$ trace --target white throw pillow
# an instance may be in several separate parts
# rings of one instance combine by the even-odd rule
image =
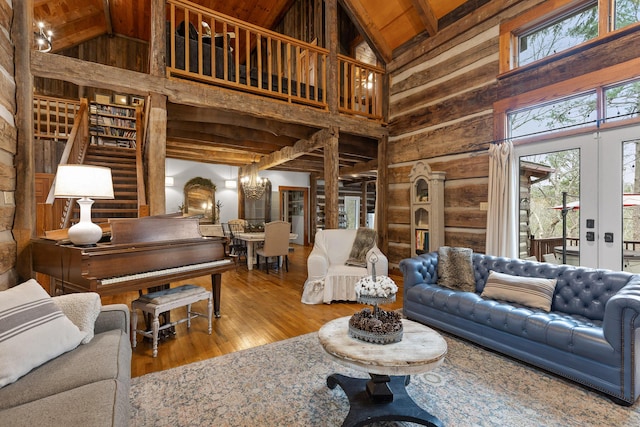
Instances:
[[[534,308],[539,308],[548,312],[550,311],[557,280],[541,278],[517,276],[490,271],[489,275],[481,296],[483,297],[517,303]]]
[[[86,334],[82,332],[65,316],[37,281],[32,279],[24,283],[4,291],[0,292],[0,388],[12,383],[35,368],[60,355],[77,347]]]
[[[95,322],[101,310],[101,300],[99,294],[92,292],[84,292],[53,297],[53,300],[66,316],[78,327],[80,331],[87,333],[81,344],[88,344],[94,336],[94,330]]]

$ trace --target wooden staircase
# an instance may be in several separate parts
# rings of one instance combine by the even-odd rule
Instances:
[[[84,160],[84,164],[111,168],[115,198],[111,200],[95,200],[92,209],[92,221],[96,223],[107,222],[109,218],[138,218],[138,204],[136,170],[136,154],[135,149],[110,146],[89,145]],[[79,221],[79,206],[74,202],[73,223]]]

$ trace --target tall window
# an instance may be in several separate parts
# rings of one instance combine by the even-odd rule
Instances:
[[[640,0],[614,0],[615,7],[614,10],[614,29],[620,29],[640,21]]]

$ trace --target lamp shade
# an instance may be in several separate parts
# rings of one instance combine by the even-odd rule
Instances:
[[[111,171],[111,169],[106,167],[83,165],[59,165],[57,171],[55,183],[54,194],[55,198],[79,198],[86,197],[94,199],[114,199],[114,195]]]

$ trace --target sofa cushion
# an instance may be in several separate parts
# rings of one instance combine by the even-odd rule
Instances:
[[[0,411],[0,418],[4,427],[61,426],[84,426],[101,427],[124,426],[128,425],[130,416],[129,383],[125,383],[115,380],[103,380],[74,389]]]
[[[53,297],[54,302],[63,312],[82,332],[86,333],[86,337],[82,340],[82,344],[89,343],[94,336],[94,330],[95,322],[101,310],[101,300],[99,294],[92,292],[77,293],[64,295]]]
[[[361,227],[357,230],[355,239],[354,239],[349,257],[346,262],[347,265],[362,267],[367,267],[367,261],[366,256],[369,250],[373,248],[376,244],[377,234],[375,230],[368,228]]]
[[[131,356],[131,346],[127,334],[119,329],[97,334],[89,344],[79,346],[74,350],[66,353],[33,370],[18,381],[0,389],[0,409],[8,408],[76,388],[94,382],[103,380],[116,379],[122,382],[130,382]]]
[[[482,297],[518,303],[530,307],[539,308],[548,312],[550,311],[557,280],[533,277],[524,277],[498,273],[494,271],[490,271],[486,284],[481,295]]]
[[[472,257],[474,252],[468,248],[449,247],[445,246],[438,249],[438,284],[445,286],[451,289],[471,292],[475,292],[476,284],[473,268]]]
[[[0,388],[12,383],[33,369],[54,358],[77,347],[86,335],[66,317],[38,282],[31,280],[0,293]]]

